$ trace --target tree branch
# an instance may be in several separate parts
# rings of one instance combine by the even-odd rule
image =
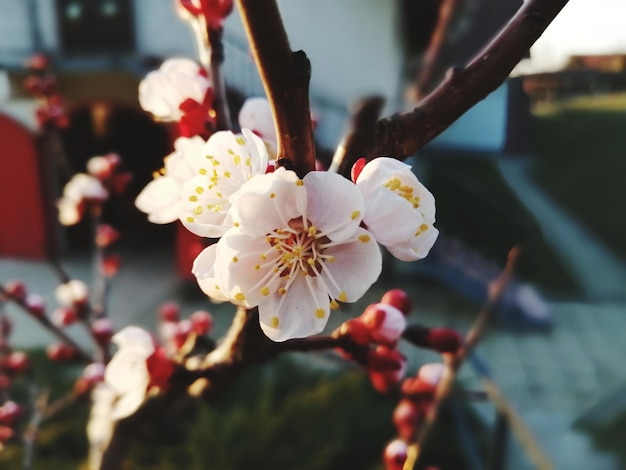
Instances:
[[[414,110],[379,121],[376,127],[375,141],[368,154],[370,158],[382,155],[391,155],[402,160],[412,155],[420,148],[435,138],[475,104],[481,100],[503,83],[511,71],[569,0],[528,0],[505,27],[500,32],[466,67],[450,70],[445,79],[434,91],[424,98]]]
[[[349,177],[352,166],[359,158],[364,157],[371,146],[373,142],[374,130],[378,119],[384,105],[384,98],[377,96],[361,99],[353,106],[350,127],[342,139],[334,154],[329,170],[336,172],[344,176]]]
[[[315,152],[310,114],[308,90],[310,77],[310,62],[303,51],[291,52],[288,40],[275,0],[236,0],[245,28],[253,56],[261,77],[267,97],[271,106],[278,137],[278,159],[288,160],[301,177],[315,168]]]

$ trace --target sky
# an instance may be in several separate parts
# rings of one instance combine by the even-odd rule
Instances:
[[[570,0],[561,12],[535,44],[531,50],[531,59],[523,61],[518,67],[521,73],[559,70],[564,65],[569,55],[576,54],[591,54],[626,53],[626,0]]]

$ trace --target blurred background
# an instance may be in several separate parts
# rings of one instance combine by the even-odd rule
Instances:
[[[384,277],[371,293],[347,312],[353,315],[391,286],[404,287],[414,299],[414,320],[429,326],[451,326],[465,332],[486,296],[488,282],[499,273],[510,248],[518,244],[523,249],[516,273],[496,313],[496,320],[476,353],[559,469],[625,468],[626,374],[622,354],[626,353],[626,253],[625,186],[621,181],[626,170],[626,33],[620,21],[626,12],[621,2],[572,0],[506,82],[410,159],[416,173],[436,197],[439,239],[426,261],[408,264],[386,259]],[[61,151],[76,171],[83,171],[89,157],[117,151],[134,178],[125,196],[111,201],[104,218],[123,232],[119,246],[124,262],[111,293],[111,315],[118,328],[131,323],[154,326],[154,313],[161,301],[176,300],[188,311],[209,307],[215,314],[218,334],[227,328],[233,311],[226,306],[212,306],[200,295],[189,275],[190,262],[203,244],[175,225],[151,225],[132,203],[171,150],[173,131],[141,110],[136,97],[139,80],[168,57],[198,57],[193,32],[178,16],[171,0],[0,0],[0,282],[20,278],[52,302],[56,280],[45,259],[58,254],[72,276],[86,278],[91,274],[90,226],[60,227],[54,204],[66,179],[50,161]],[[462,66],[500,29],[523,3],[517,0],[346,0],[278,1],[293,50],[304,49],[312,63],[311,104],[317,123],[315,134],[320,160],[329,159],[347,127],[351,106],[362,96],[379,95],[386,98],[385,114],[407,109],[434,88],[451,66]],[[204,411],[191,423],[185,449],[172,451],[165,460],[187,459],[188,468],[346,468],[366,441],[368,449],[353,468],[379,468],[379,451],[394,434],[389,418],[393,403],[373,395],[359,371],[343,372],[331,358],[307,356],[275,367],[276,373],[256,371],[243,380],[264,384],[263,393],[243,404],[227,399],[226,411]],[[233,117],[246,97],[264,95],[237,12],[224,23],[225,75]],[[53,138],[39,131],[35,102],[23,88],[29,58],[42,52],[49,58],[69,121]],[[317,450],[314,462],[298,462],[306,443],[292,443],[293,450],[263,462],[275,436],[294,435],[288,424],[306,420],[306,429],[319,414],[347,413],[348,424],[359,414],[359,408],[339,405],[356,402],[365,407],[381,407],[359,434],[350,426],[331,435],[323,426],[308,435]],[[496,429],[493,406],[478,402],[462,412],[467,422],[448,421],[465,467],[452,463],[448,468],[483,468],[485,449]],[[16,310],[14,344],[34,348],[48,344],[48,336]],[[533,468],[513,435],[506,437],[505,468]],[[228,459],[239,433],[251,441],[263,434],[250,453],[255,463]],[[276,416],[274,399],[283,392],[293,397],[283,422],[268,424]],[[468,364],[461,373],[462,386],[480,389],[480,378]],[[413,367],[438,357],[418,349],[405,349]],[[225,434],[202,437],[204,420],[220,422]],[[214,446],[225,449],[216,460],[202,460],[200,449]],[[142,454],[136,460],[149,468],[165,468]],[[299,380],[273,379],[283,368]],[[49,451],[51,463],[57,458],[52,437]],[[335,325],[347,317],[337,313]]]

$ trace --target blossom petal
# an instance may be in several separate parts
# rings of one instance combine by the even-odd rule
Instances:
[[[213,244],[202,251],[196,258],[193,263],[192,269],[192,273],[196,276],[198,284],[203,292],[213,300],[219,302],[227,301],[228,297],[224,293],[217,282],[215,275],[214,267],[216,255],[217,244]]]
[[[273,271],[278,253],[268,242],[264,236],[257,236],[242,232],[240,228],[234,228],[229,230],[217,244],[215,269],[219,285],[224,288],[224,293],[234,302],[247,307],[254,307],[278,289],[280,282],[280,276]]]
[[[343,302],[353,302],[359,299],[378,278],[382,269],[382,255],[374,237],[366,229],[358,228],[354,237],[345,242],[335,244],[324,251],[324,255],[329,255],[335,258],[333,262],[326,262],[321,274],[324,281],[328,287],[330,296]]]
[[[343,240],[351,236],[360,224],[364,208],[364,204],[360,191],[351,181],[335,173],[313,171],[307,174],[304,179],[305,186],[307,190],[307,218],[311,220],[321,232],[332,240]]]
[[[367,205],[363,222],[379,243],[385,246],[400,244],[412,238],[423,222],[423,218],[421,214],[414,210],[412,206],[399,196],[391,191],[378,191],[373,193],[367,201]]]
[[[427,231],[423,232],[416,236],[414,238],[409,246],[388,246],[386,247],[393,256],[402,261],[414,261],[425,258],[436,241],[439,232],[435,227],[430,226]]]
[[[249,227],[264,235],[278,228],[286,228],[291,219],[300,217],[305,213],[306,203],[306,190],[304,185],[294,172],[280,168],[273,173],[256,176],[244,185],[230,200],[233,207],[232,219],[243,226]]]
[[[181,187],[179,183],[172,178],[165,176],[154,178],[140,193],[135,200],[135,204],[138,209],[147,214],[150,221],[159,224],[165,224],[175,221],[178,217],[182,209],[182,204],[180,195],[181,191]]]
[[[319,278],[311,276],[297,276],[289,286],[287,293],[283,296],[276,294],[269,297],[267,302],[259,305],[259,314],[261,327],[263,331],[271,340],[279,342],[294,338],[305,337],[322,332],[328,320],[330,311],[328,294]]]

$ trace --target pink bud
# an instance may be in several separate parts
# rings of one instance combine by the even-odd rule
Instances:
[[[106,224],[101,224],[97,226],[96,233],[95,242],[98,247],[106,247],[110,245],[119,239],[120,235],[118,231],[110,225]]]
[[[399,310],[406,316],[410,315],[411,309],[411,301],[409,296],[404,290],[400,289],[394,289],[386,292],[381,299],[381,303],[388,304],[393,306]]]
[[[25,297],[27,292],[26,287],[23,282],[16,280],[11,280],[6,283],[3,287],[6,292],[13,298],[17,300],[23,300]]]
[[[42,317],[45,313],[45,301],[43,297],[37,294],[27,294],[24,300],[24,304],[25,306],[31,314],[37,317]]]
[[[420,414],[418,407],[410,400],[406,399],[402,399],[398,404],[393,413],[393,421],[397,429],[399,436],[406,441],[410,441],[414,438],[417,425]]]
[[[0,426],[0,443],[6,442],[7,441],[11,439],[15,436],[15,432],[12,428],[5,426]]]
[[[388,444],[384,452],[384,459],[386,470],[402,470],[405,462],[407,458],[408,447],[406,443],[400,439],[396,439]]]
[[[94,321],[91,327],[93,335],[97,342],[102,345],[105,345],[109,343],[113,334],[113,324],[109,318],[103,317],[105,318],[100,318]]]
[[[206,311],[200,310],[193,313],[190,318],[192,324],[192,328],[194,332],[198,335],[204,335],[210,332],[213,326],[213,319],[210,313]]]
[[[361,321],[369,330],[371,338],[374,342],[392,347],[396,344],[406,326],[406,321],[402,312],[395,307],[384,303],[369,305],[360,317]]]
[[[0,408],[0,424],[10,425],[14,423],[16,419],[22,412],[22,408],[16,403],[12,401],[6,401]]]
[[[171,302],[166,302],[168,303],[161,304],[158,309],[158,315],[161,321],[168,322],[175,322],[179,320],[180,314],[180,309],[177,303]]]
[[[102,275],[108,278],[115,276],[119,270],[121,263],[121,259],[118,255],[114,254],[108,254],[103,257],[102,262],[100,268]]]
[[[61,362],[70,361],[78,357],[78,351],[73,347],[65,343],[53,343],[47,347],[46,351],[47,355],[51,360]]]
[[[446,367],[440,363],[429,363],[421,366],[417,373],[416,377],[406,379],[402,385],[402,390],[405,395],[423,395],[427,396],[434,393],[442,377]]]
[[[54,310],[51,315],[51,319],[54,324],[59,327],[63,327],[68,326],[76,322],[78,318],[78,313],[74,308],[61,306]]]
[[[103,381],[104,377],[104,374],[106,367],[103,363],[91,363],[83,369],[82,377],[90,383],[92,384]]]
[[[29,358],[27,354],[21,351],[14,351],[6,358],[5,365],[7,369],[11,372],[15,374],[20,374],[27,370],[30,366]]]

